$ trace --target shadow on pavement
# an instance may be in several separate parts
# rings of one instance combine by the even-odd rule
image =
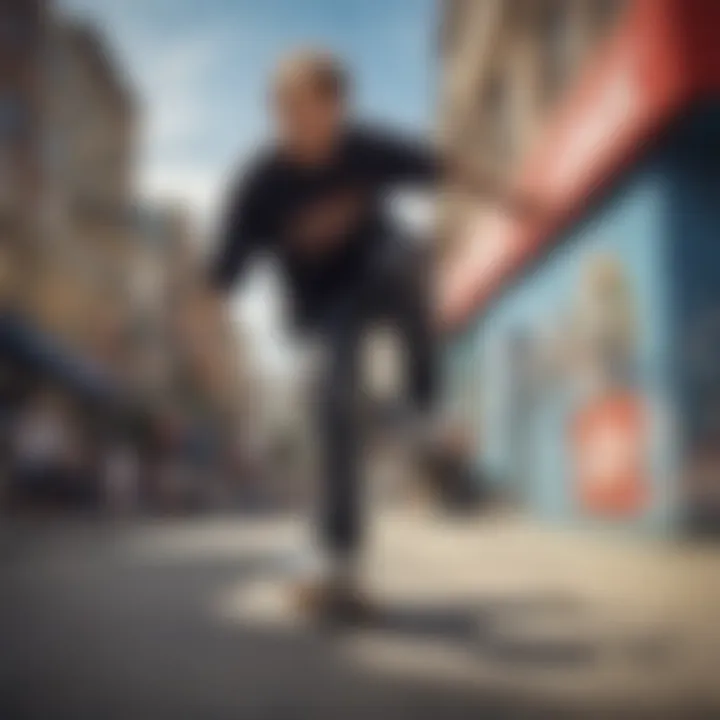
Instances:
[[[220,621],[211,612],[212,601],[222,589],[240,582],[253,582],[276,567],[271,554],[256,553],[241,561],[231,556],[186,558],[183,562],[140,562],[122,549],[131,529],[71,523],[67,525],[6,527],[0,566],[0,717],[4,720],[53,718],[79,720],[246,720],[422,719],[587,717],[579,703],[544,697],[528,690],[517,692],[486,682],[471,687],[369,670],[339,651],[342,644],[316,633]],[[564,673],[574,666],[587,665],[597,658],[598,646],[591,632],[592,609],[570,596],[501,597],[458,606],[391,604],[375,626],[383,635],[446,641],[489,659],[502,669],[546,665]],[[567,642],[525,633],[549,620],[588,622],[588,632]],[[644,717],[689,717],[688,713],[656,708]],[[614,707],[613,717],[643,717],[636,707]]]
[[[595,663],[602,653],[601,644],[593,631],[593,617],[589,607],[573,597],[544,595],[499,598],[473,605],[441,605],[395,604],[384,608],[368,627],[391,636],[439,640],[454,643],[491,661],[520,665],[571,666]],[[542,627],[549,622],[569,622],[585,624],[588,628],[571,638],[553,636],[553,632]]]

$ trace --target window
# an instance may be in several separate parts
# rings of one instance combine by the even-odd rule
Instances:
[[[23,105],[15,95],[8,94],[4,94],[0,96],[0,141],[17,137],[25,126],[25,114]]]
[[[28,22],[23,18],[6,14],[6,16],[0,16],[0,47],[14,51],[19,49],[22,50],[28,46],[31,40],[32,33]]]
[[[0,205],[7,196],[11,188],[14,164],[14,159],[9,144],[0,142]]]
[[[444,7],[440,36],[441,46],[441,52],[444,54],[449,54],[453,52],[456,47],[461,28],[466,19],[467,11],[467,3],[462,0],[448,0]]]
[[[480,128],[482,135],[481,144],[483,149],[492,160],[499,164],[511,162],[515,151],[514,117],[512,111],[511,100],[510,75],[499,69],[490,76],[483,87],[480,102]]]
[[[55,177],[57,177],[67,169],[67,147],[60,133],[55,131],[49,131],[44,135],[43,150],[43,158],[45,169]]]
[[[599,38],[611,31],[619,17],[625,5],[625,0],[593,0],[591,7],[592,16],[591,21],[595,36]]]
[[[574,62],[574,26],[572,13],[569,4],[560,0],[550,0],[539,7],[538,28],[542,68],[542,85],[541,90],[542,102],[546,107],[553,106],[565,91]]]

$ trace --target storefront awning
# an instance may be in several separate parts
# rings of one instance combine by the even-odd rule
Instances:
[[[114,402],[121,397],[120,389],[108,371],[94,363],[79,356],[63,346],[59,341],[35,327],[30,321],[23,317],[12,313],[0,314],[0,358],[6,358],[24,365],[29,369],[54,381],[71,391],[81,395],[84,399],[101,402]]]

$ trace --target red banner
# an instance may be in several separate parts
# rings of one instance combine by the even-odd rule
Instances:
[[[556,115],[537,150],[531,154],[520,175],[519,188],[537,200],[546,210],[542,221],[529,224],[502,215],[499,209],[495,218],[484,217],[469,228],[467,241],[440,278],[440,316],[445,328],[455,328],[471,318],[503,286],[557,237],[558,231],[580,215],[589,200],[636,159],[650,140],[696,98],[720,93],[720,42],[716,39],[720,21],[720,0],[634,0],[614,35],[609,38]]]

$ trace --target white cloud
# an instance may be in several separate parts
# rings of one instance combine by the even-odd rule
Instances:
[[[226,28],[215,25],[183,28],[181,33],[175,30],[164,33],[146,19],[147,0],[61,0],[61,8],[96,23],[110,43],[112,53],[134,87],[139,98],[139,146],[137,175],[139,196],[151,200],[182,202],[187,205],[202,228],[210,229],[227,169],[227,161],[199,156],[193,150],[193,145],[210,131],[211,113],[218,110],[205,97],[206,78],[212,75],[214,63],[222,61],[221,48],[227,36]],[[152,0],[153,10],[169,6],[172,0]]]
[[[146,148],[156,154],[164,147],[188,141],[202,131],[207,119],[208,107],[202,100],[204,78],[211,72],[213,63],[217,58],[218,33],[207,31],[200,35],[176,38],[163,46],[152,48],[152,61],[148,57],[147,68],[140,81],[148,112],[145,133]]]
[[[119,63],[124,66],[141,99],[141,145],[139,157],[138,190],[142,197],[163,202],[185,202],[207,235],[214,229],[228,174],[241,149],[253,146],[263,125],[262,110],[254,103],[243,103],[241,99],[259,99],[272,48],[286,40],[287,29],[252,25],[252,13],[248,13],[248,23],[237,23],[231,28],[204,12],[202,2],[182,4],[194,6],[194,24],[189,16],[176,23],[178,0],[57,0],[62,6],[78,11],[97,22],[110,41]],[[289,344],[281,329],[282,306],[277,300],[280,294],[277,281],[261,273],[234,304],[235,317],[253,333],[252,343],[260,362],[279,367],[287,364]],[[407,17],[396,24],[400,34],[383,44],[409,60],[420,52],[417,28],[410,29]],[[427,223],[427,203],[413,199],[399,201],[400,211],[413,227]],[[392,83],[393,98],[380,91],[372,94],[383,111],[408,107],[412,103],[398,102],[397,87]],[[380,25],[395,32],[395,24],[384,21]]]
[[[139,188],[142,196],[152,201],[169,202],[183,202],[191,209],[201,234],[206,236],[214,232],[224,181],[223,173],[211,166],[203,167],[189,163],[185,164],[148,163],[139,177]]]
[[[285,316],[286,308],[282,284],[278,275],[268,263],[255,268],[248,278],[248,282],[237,296],[233,304],[233,315],[237,323],[247,330],[254,340],[248,347],[248,353],[257,370],[271,375],[290,371],[293,349],[285,328]]]
[[[404,229],[411,235],[419,238],[428,235],[432,229],[437,217],[437,204],[434,198],[423,192],[416,192],[404,191],[395,193],[390,199],[390,207],[393,215],[400,225]]]

